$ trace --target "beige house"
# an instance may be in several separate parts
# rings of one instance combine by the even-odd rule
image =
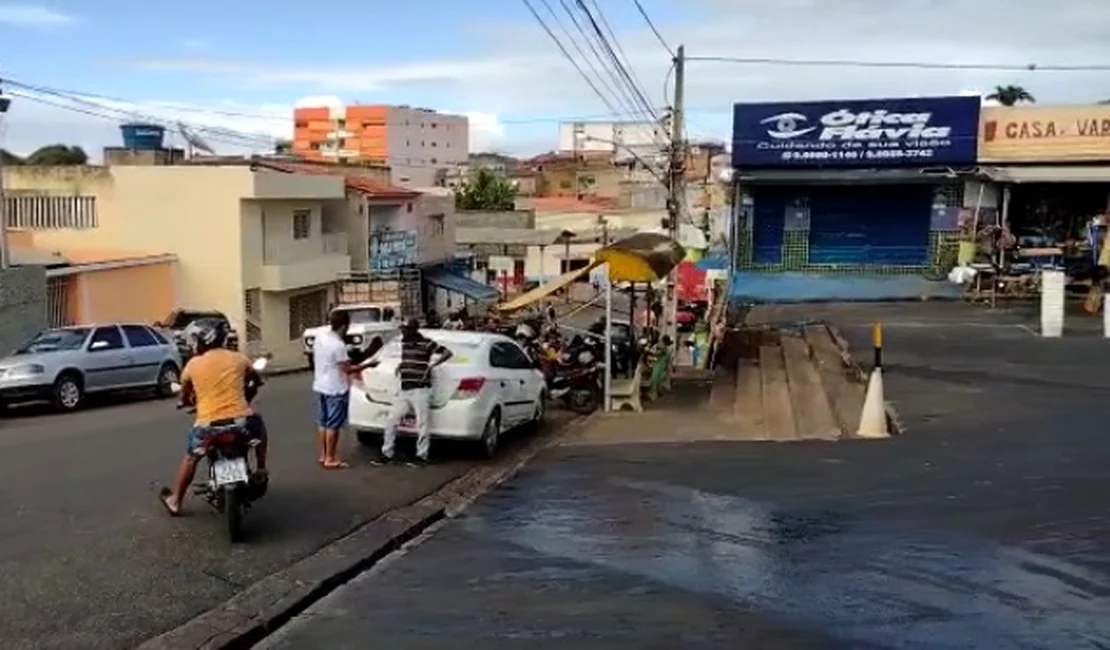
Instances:
[[[369,236],[375,216],[392,217],[391,227],[415,232],[413,263],[442,259],[453,251],[454,205],[440,196],[395,187],[374,176],[374,170],[359,170],[353,177],[332,166],[292,165],[256,161],[252,164],[141,166],[5,167],[3,180],[7,193],[19,207],[17,214],[9,214],[12,225],[34,232],[35,247],[49,251],[108,250],[147,255],[173,255],[176,259],[174,284],[180,308],[217,309],[228,315],[251,351],[269,351],[280,366],[300,362],[303,329],[324,323],[340,275],[370,266]]]

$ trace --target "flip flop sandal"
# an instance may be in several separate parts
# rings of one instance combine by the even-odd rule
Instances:
[[[338,470],[350,468],[346,462],[339,461],[334,463],[325,463],[321,466],[327,470]]]
[[[176,510],[170,507],[168,500],[172,495],[172,491],[167,487],[163,487],[159,494],[159,500],[166,512],[172,517],[180,517],[182,513],[179,508]]]

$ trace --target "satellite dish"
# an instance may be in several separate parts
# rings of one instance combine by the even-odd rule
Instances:
[[[178,122],[177,125],[179,131],[191,150],[195,150],[204,152],[213,155],[215,154],[214,149],[210,146],[198,135],[190,131],[182,122]]]

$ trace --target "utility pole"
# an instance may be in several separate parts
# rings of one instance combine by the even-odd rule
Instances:
[[[0,270],[10,269],[10,252],[8,238],[8,216],[6,206],[6,197],[4,191],[3,171],[4,165],[4,155],[0,150]],[[0,87],[0,123],[2,123],[12,100],[3,95],[3,89]]]
[[[684,138],[684,108],[685,54],[683,45],[679,45],[674,58],[674,98],[671,113],[671,121],[668,199],[669,231],[672,239],[678,240],[680,220],[685,213],[685,164],[686,148]],[[677,267],[671,271],[667,286],[665,316],[666,332],[677,347],[677,276],[678,272]]]

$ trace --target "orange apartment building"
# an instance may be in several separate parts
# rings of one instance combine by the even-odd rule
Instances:
[[[302,107],[294,110],[294,152],[310,160],[342,162],[367,162],[387,165],[392,169],[391,180],[395,184],[412,187],[431,186],[449,170],[461,168],[467,164],[469,152],[469,125],[466,116],[444,114],[429,109],[383,105],[353,105],[342,107]]]

